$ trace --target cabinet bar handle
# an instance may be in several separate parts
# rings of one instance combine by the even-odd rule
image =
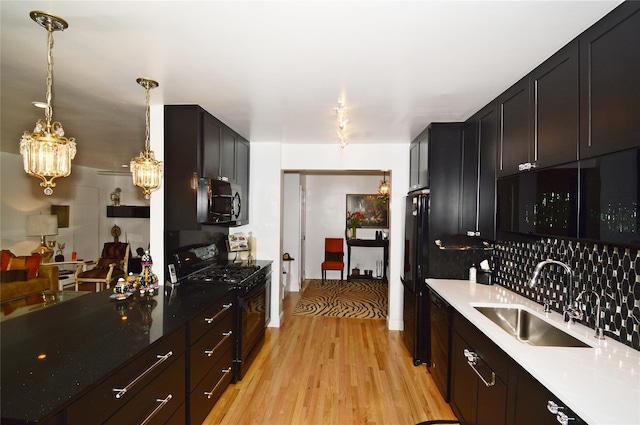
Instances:
[[[119,399],[150,372],[158,366],[169,358],[174,353],[170,350],[167,354],[163,355],[159,355],[155,356],[160,360],[157,361],[143,372],[143,373],[139,375],[132,381],[128,385],[123,388],[113,388],[112,392],[117,392],[115,398]]]
[[[156,403],[157,402],[161,403],[141,422],[141,425],[145,425],[151,421],[151,420],[159,411],[161,409],[173,398],[172,394],[168,394],[168,396],[164,399],[156,399]]]
[[[487,381],[476,368],[475,366],[479,357],[476,353],[467,349],[464,349],[463,354],[467,358],[467,362],[481,380],[482,380],[486,387],[490,387],[496,384],[496,374],[492,371],[491,373],[492,377],[490,382]]]
[[[211,350],[205,350],[205,354],[210,357],[218,348],[225,341],[232,335],[232,331],[227,331],[229,332],[224,332],[222,333],[223,337]]]
[[[223,374],[222,376],[211,391],[209,392],[204,392],[208,399],[211,399],[212,395],[214,394],[216,390],[222,382],[227,374],[231,372],[231,366],[227,368],[222,370]]]
[[[221,314],[227,310],[232,307],[233,304],[231,303],[227,303],[229,304],[224,304],[222,310],[220,310],[217,314],[210,318],[205,318],[205,321],[209,324],[210,324],[218,318]]]

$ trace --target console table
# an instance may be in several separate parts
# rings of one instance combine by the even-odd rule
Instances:
[[[378,279],[387,282],[387,273],[388,257],[389,239],[347,239],[347,279],[348,281],[356,279]],[[351,256],[351,251],[352,247],[369,248],[383,247],[383,274],[381,278],[377,278],[374,276],[356,275],[352,275],[350,266]]]

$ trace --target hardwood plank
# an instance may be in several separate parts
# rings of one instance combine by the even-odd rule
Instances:
[[[454,419],[455,415],[443,400],[425,366],[415,367],[411,357],[404,345],[399,331],[388,331],[384,320],[297,316],[291,315],[300,293],[290,293],[284,300],[285,316],[281,328],[268,328],[265,344],[242,382],[230,385],[203,423],[205,425],[285,424],[300,425],[362,424],[367,425],[412,425],[430,419]]]

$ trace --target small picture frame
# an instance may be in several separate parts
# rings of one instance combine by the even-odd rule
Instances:
[[[376,194],[346,194],[346,213],[345,218],[349,214],[358,211],[362,213],[364,217],[360,226],[362,228],[381,228],[385,229],[389,227],[389,215],[388,206],[389,202],[387,197],[381,197]]]
[[[58,221],[58,228],[69,228],[69,206],[61,205],[51,205],[51,215],[57,215]]]

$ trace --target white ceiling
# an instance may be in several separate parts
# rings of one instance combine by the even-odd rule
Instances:
[[[75,163],[114,171],[138,153],[144,142],[144,89],[134,81],[141,76],[158,80],[160,87],[151,91],[151,104],[199,104],[252,142],[279,141],[286,143],[337,143],[335,107],[340,96],[345,100],[350,121],[347,134],[350,143],[407,143],[432,121],[463,121],[620,3],[620,1],[269,1],[1,1],[0,6],[1,40],[1,150],[17,153],[21,132],[32,129],[43,112],[31,106],[31,101],[44,100],[46,67],[46,31],[29,18],[30,10],[40,10],[65,18],[70,28],[54,34],[54,119],[62,122],[68,136],[75,137],[79,148]]]

